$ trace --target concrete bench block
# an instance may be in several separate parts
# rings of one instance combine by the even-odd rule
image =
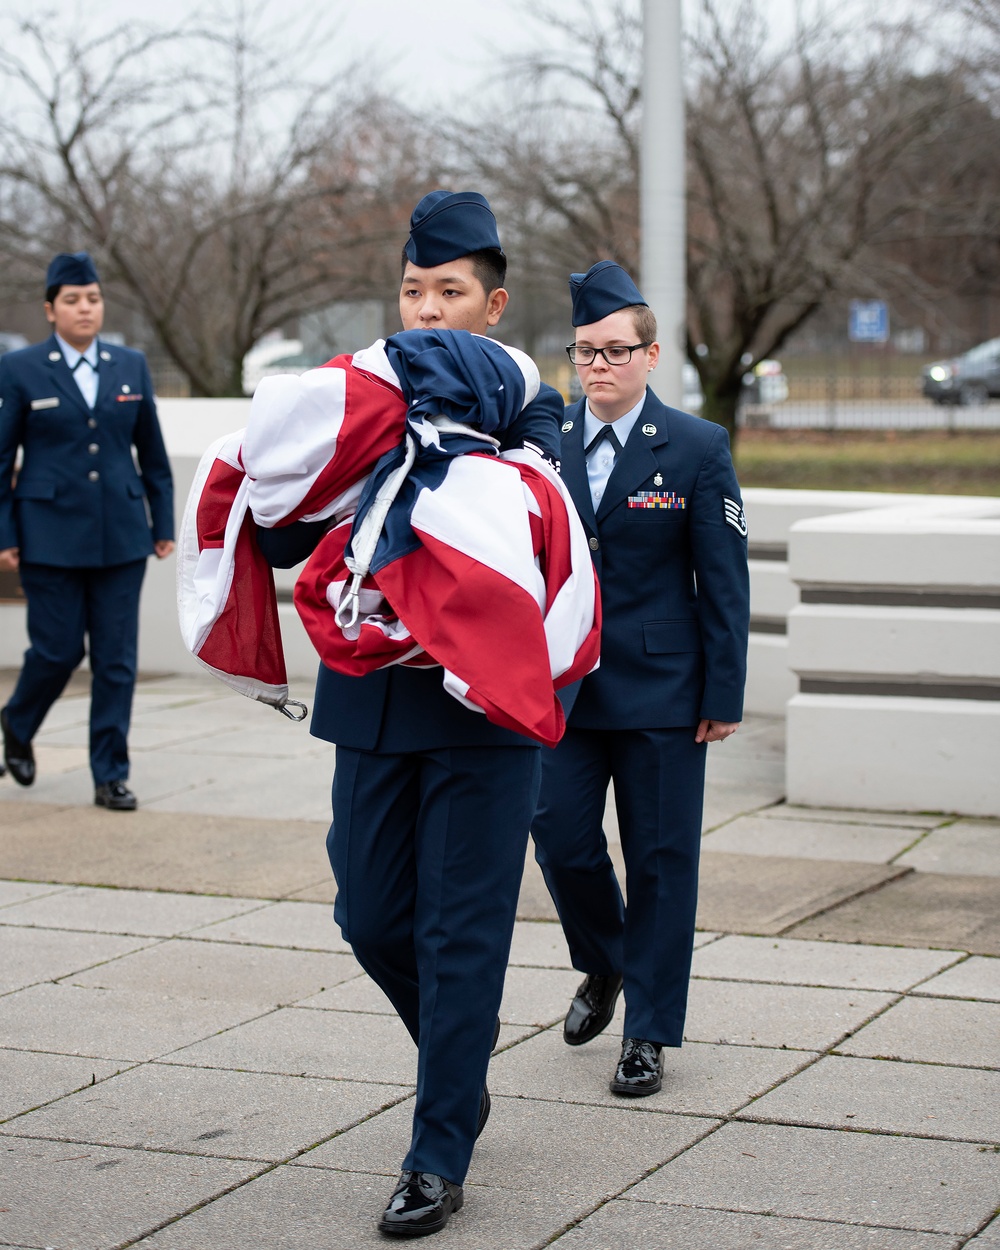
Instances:
[[[788,562],[760,560],[751,558],[749,562],[751,611],[752,622],[757,620],[779,624],[783,633],[785,619],[790,611],[799,601],[798,586],[790,579]]]
[[[788,662],[801,678],[838,676],[848,680],[854,675],[908,678],[914,686],[940,678],[956,678],[974,685],[996,685],[996,698],[1000,699],[1000,610],[865,606],[842,604],[799,604],[788,616]]]
[[[899,505],[901,501],[921,499],[925,497],[873,492],[777,489],[773,488],[748,488],[742,492],[751,545],[779,546],[787,544],[790,528],[797,522],[817,517]]]
[[[813,587],[856,587],[945,589],[955,597],[966,591],[1000,591],[1000,500],[975,497],[931,497],[896,507],[800,521],[792,527],[789,537],[789,559],[791,576],[806,593]]]
[[[745,709],[747,714],[779,716],[784,714],[787,702],[798,690],[797,678],[788,665],[788,641],[783,635],[751,633],[748,652],[748,672],[745,693]]]
[[[789,701],[786,770],[788,802],[802,805],[890,811],[942,811],[984,816],[1000,816],[1000,703],[955,699],[797,694]]]

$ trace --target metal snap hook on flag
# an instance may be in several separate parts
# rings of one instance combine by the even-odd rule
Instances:
[[[343,632],[356,626],[360,615],[360,593],[364,578],[368,576],[388,512],[416,458],[416,441],[408,432],[405,436],[404,459],[380,487],[372,504],[350,544],[351,554],[345,553],[344,559],[347,569],[353,575],[350,585],[346,590],[335,613],[336,622]]]
[[[365,574],[355,571],[350,586],[345,592],[335,614],[335,621],[342,630],[353,628],[357,623],[360,612],[360,590]],[[349,565],[353,562],[345,556],[345,563]]]
[[[302,722],[308,713],[308,706],[297,700],[287,699],[283,702],[273,704],[276,710],[294,722]],[[291,710],[293,708],[298,709],[298,713]]]

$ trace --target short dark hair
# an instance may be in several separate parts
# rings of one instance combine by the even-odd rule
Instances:
[[[507,264],[506,257],[495,248],[486,248],[468,254],[464,257],[455,259],[467,259],[471,261],[473,272],[488,297],[493,290],[503,288],[506,278]],[[404,248],[401,259],[401,281],[404,276],[409,259]]]
[[[630,305],[625,310],[632,313],[633,322],[638,341],[651,343],[657,340],[657,324],[655,316],[651,309],[646,305]]]
[[[53,303],[58,294],[64,285],[70,285],[65,283],[48,286],[45,292],[45,303]]]

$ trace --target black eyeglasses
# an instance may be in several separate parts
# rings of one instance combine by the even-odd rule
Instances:
[[[617,345],[601,348],[572,345],[565,348],[572,364],[586,366],[592,364],[599,353],[610,366],[621,366],[626,364],[630,361],[634,351],[651,347],[652,341],[629,346]]]

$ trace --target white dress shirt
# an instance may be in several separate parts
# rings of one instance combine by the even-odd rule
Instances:
[[[607,439],[603,439],[586,457],[588,479],[595,513],[598,508],[614,465],[616,454],[614,447]],[[593,415],[588,404],[585,409],[583,439],[585,449],[609,425],[623,448],[641,412],[646,399],[644,393],[638,404],[628,412],[611,423],[603,422]]]

